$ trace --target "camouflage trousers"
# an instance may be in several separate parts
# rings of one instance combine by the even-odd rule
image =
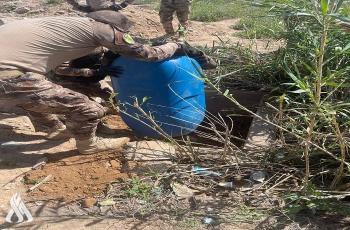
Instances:
[[[0,99],[6,102],[12,107],[18,107],[29,113],[29,116],[34,123],[38,122],[47,122],[52,124],[52,126],[59,125],[60,122],[55,115],[64,115],[66,119],[65,124],[68,129],[76,139],[85,140],[90,138],[95,135],[97,126],[105,112],[104,107],[95,102],[90,100],[87,96],[58,85],[47,80],[45,76],[38,74],[29,72],[24,74],[19,74],[13,75],[12,71],[8,71],[9,73],[7,77],[5,71],[0,71]]]
[[[172,34],[175,32],[173,26],[172,22],[173,20],[173,15],[175,12],[179,21],[180,25],[186,28],[188,27],[188,23],[191,7],[191,0],[161,0],[159,15],[160,15],[160,20],[166,33],[168,34]]]

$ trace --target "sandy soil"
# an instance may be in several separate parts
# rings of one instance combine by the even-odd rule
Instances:
[[[67,202],[101,195],[109,183],[118,179],[129,178],[129,174],[121,172],[122,166],[119,159],[120,155],[117,153],[109,154],[101,153],[99,154],[80,156],[75,156],[66,158],[57,162],[47,164],[41,169],[32,171],[26,174],[24,180],[28,188],[37,182],[49,175],[53,176],[52,180],[30,193],[28,193],[29,200],[47,200],[51,199],[60,200]]]

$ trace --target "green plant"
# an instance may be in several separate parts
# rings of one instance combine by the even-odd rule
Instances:
[[[23,183],[27,185],[34,185],[38,183],[44,179],[46,177],[42,177],[35,179],[29,179],[26,175],[23,179]]]
[[[266,215],[260,210],[258,210],[255,208],[244,205],[240,205],[238,208],[237,212],[234,213],[234,218],[233,218],[235,222],[240,222],[255,221],[260,220]]]
[[[187,218],[185,219],[179,223],[179,229],[197,229],[200,225],[200,221],[198,219],[192,218]]]
[[[65,1],[63,0],[46,0],[46,4],[52,5],[56,5],[61,4]]]
[[[284,30],[284,26],[282,22],[283,21],[278,18],[270,17],[266,15],[265,16],[247,17],[243,17],[238,23],[233,26],[233,28],[237,30],[241,30],[242,31],[236,34],[242,37],[254,39],[268,38],[279,39],[281,36],[281,34]]]
[[[152,190],[152,186],[141,180],[137,177],[135,177],[131,179],[126,189],[125,190],[125,194],[129,197],[133,197],[140,198],[144,200],[148,200],[150,196]]]
[[[295,193],[290,193],[285,195],[284,197],[286,204],[284,209],[287,215],[291,215],[293,216],[297,214],[301,211],[305,210],[309,211],[314,214],[320,211],[325,211],[329,213],[334,213],[341,214],[346,216],[350,214],[350,207],[343,202],[338,200],[336,196],[321,193],[320,191],[317,191],[315,186],[310,184],[305,190],[305,194]]]
[[[160,2],[159,0],[137,0],[132,4],[139,5],[143,5],[147,6],[152,9],[157,10],[159,10]]]
[[[241,6],[244,1],[240,0],[214,0],[216,1],[208,0],[194,0],[192,6],[191,19],[193,20],[210,22],[211,21],[217,21],[225,19],[234,18],[238,18],[244,15],[247,8],[246,6]]]
[[[290,3],[276,6],[277,12],[283,12],[288,30],[287,51],[284,56],[286,73],[290,77],[290,81],[286,83],[288,92],[287,97],[289,102],[284,111],[288,111],[293,118],[294,128],[291,130],[305,137],[302,144],[305,163],[305,175],[304,182],[306,187],[310,177],[310,156],[315,150],[309,143],[313,142],[326,146],[339,157],[341,162],[330,187],[335,188],[343,177],[345,166],[345,159],[349,145],[346,140],[345,136],[348,130],[349,114],[348,83],[349,61],[347,44],[350,40],[350,36],[342,31],[335,25],[335,21],[344,19],[339,13],[344,2],[336,0],[332,1],[323,0],[315,1],[300,1],[302,8],[298,8],[294,1],[290,1]],[[330,134],[337,145],[324,144],[329,141]]]

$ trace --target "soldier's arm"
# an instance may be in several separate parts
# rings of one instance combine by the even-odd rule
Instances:
[[[166,59],[173,56],[178,49],[179,49],[179,45],[175,43],[169,43],[162,45],[153,47],[146,45],[145,45],[138,43],[131,44],[119,43],[112,48],[113,51],[121,55],[141,60],[150,61],[158,61]]]
[[[117,11],[121,10],[127,7],[128,5],[133,3],[135,1],[133,0],[125,0],[119,4],[117,3],[115,3],[109,7],[111,9]]]
[[[74,77],[92,77],[96,75],[96,70],[91,69],[87,68],[75,68],[68,66],[64,64],[58,67],[54,70],[55,74],[63,76]]]
[[[131,4],[136,0],[124,0],[120,5],[124,8],[125,8],[130,4]]]
[[[153,47],[134,42],[132,38],[126,34],[112,28],[110,25],[98,22],[94,22],[94,34],[97,41],[102,46],[106,47],[112,51],[121,55],[137,59],[148,61],[157,61],[166,59],[173,56],[181,47],[176,43],[169,43],[162,45]]]

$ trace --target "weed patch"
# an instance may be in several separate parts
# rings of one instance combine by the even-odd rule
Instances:
[[[63,3],[65,1],[63,0],[45,0],[46,4],[53,5],[58,5]]]

